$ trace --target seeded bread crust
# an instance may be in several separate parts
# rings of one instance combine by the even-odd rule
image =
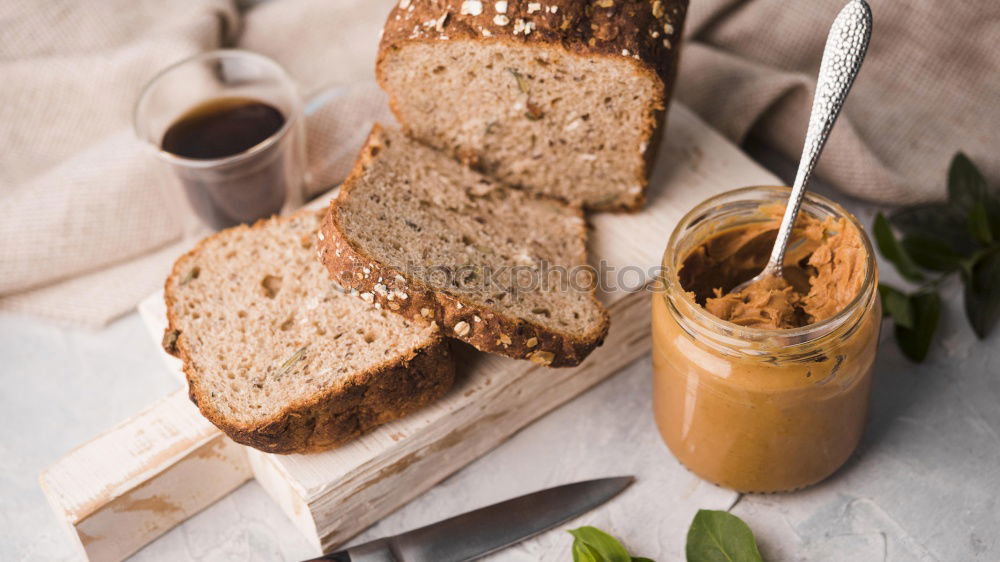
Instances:
[[[491,0],[400,0],[388,15],[380,44],[377,66],[381,64],[386,50],[405,41],[441,41],[467,39],[486,41],[506,40],[558,48],[577,54],[605,56],[634,60],[640,70],[656,72],[664,84],[672,84],[676,73],[679,43],[688,5],[688,0],[513,0],[502,2]],[[497,5],[506,5],[502,14]]]
[[[547,367],[563,367],[576,366],[604,341],[609,327],[609,319],[606,310],[600,325],[589,338],[575,338],[569,334],[561,334],[520,318],[510,317],[474,302],[461,299],[436,290],[419,280],[405,277],[403,273],[378,261],[356,245],[344,234],[340,225],[338,209],[341,198],[349,197],[355,180],[361,176],[372,161],[382,142],[382,128],[377,124],[371,132],[351,173],[345,181],[337,199],[332,202],[320,228],[318,239],[320,259],[336,282],[357,292],[359,296],[376,308],[389,310],[408,318],[435,322],[446,336],[463,341],[482,351],[527,360]],[[580,263],[584,263],[587,256],[580,256]]]
[[[662,85],[662,97],[652,101],[643,120],[641,135],[647,141],[643,169],[639,170],[636,180],[642,191],[635,194],[623,194],[619,199],[587,205],[593,210],[634,211],[642,208],[652,162],[660,143],[665,122],[665,109],[671,97],[677,73],[681,37],[689,0],[545,0],[538,2],[522,0],[400,0],[387,17],[380,43],[376,66],[376,77],[388,94],[391,109],[408,134],[413,134],[399,108],[398,95],[406,92],[392,92],[387,85],[383,65],[389,53],[411,42],[429,43],[461,40],[538,45],[572,54],[613,58],[630,62],[637,73],[656,76]],[[461,151],[453,155],[469,165],[476,166],[480,157],[472,151]]]
[[[273,221],[287,220],[275,217],[261,220],[251,226],[242,225],[215,234],[199,242],[193,249],[177,260],[165,284],[164,298],[166,303],[168,324],[164,334],[163,347],[170,354],[182,360],[191,400],[206,418],[236,442],[270,453],[284,454],[317,452],[344,444],[380,425],[404,416],[423,407],[444,395],[453,384],[455,369],[447,340],[437,335],[423,346],[412,350],[402,359],[384,362],[354,375],[342,384],[326,392],[287,404],[276,414],[256,424],[248,425],[231,419],[216,409],[200,384],[201,375],[192,357],[184,332],[180,330],[173,310],[176,299],[172,289],[191,267],[187,264],[214,238],[228,235],[229,231],[265,228]],[[298,213],[325,213],[325,211],[305,210]]]

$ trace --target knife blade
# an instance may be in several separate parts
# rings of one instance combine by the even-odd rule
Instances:
[[[397,535],[376,540],[307,561],[359,562],[463,562],[483,556],[531,537],[576,517],[602,504],[622,491],[634,481],[634,477],[626,476],[584,481],[550,488],[488,506]]]

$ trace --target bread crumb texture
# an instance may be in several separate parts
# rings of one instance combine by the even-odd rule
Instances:
[[[164,345],[183,360],[191,396],[205,416],[237,441],[270,452],[304,452],[338,445],[376,426],[415,409],[444,393],[451,384],[454,370],[446,345],[432,325],[374,309],[332,282],[317,256],[317,230],[321,215],[314,211],[304,211],[287,218],[275,218],[223,231],[201,242],[196,248],[178,260],[164,288],[169,320]]]
[[[576,365],[605,338],[608,315],[595,296],[595,278],[586,261],[585,224],[580,210],[550,198],[532,195],[496,182],[395,131],[376,127],[355,169],[347,181],[324,222],[321,256],[333,276],[371,302],[411,319],[429,319],[442,326],[443,334],[467,342],[479,349],[552,366]]]
[[[377,78],[389,95],[394,112],[409,134],[506,183],[597,209],[635,209],[641,206],[650,163],[676,71],[678,45],[687,7],[687,0],[568,0],[548,2],[404,0],[388,15],[377,64]]]

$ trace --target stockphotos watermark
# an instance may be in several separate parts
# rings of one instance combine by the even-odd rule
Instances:
[[[657,291],[661,285],[662,265],[646,268],[631,265],[619,268],[602,260],[596,267],[590,264],[571,266],[552,264],[544,260],[538,260],[529,264],[503,265],[480,264],[440,265],[406,264],[400,272],[407,279],[419,279],[433,288],[480,294],[490,294],[494,300],[515,300],[524,294],[536,292],[586,292],[594,290],[607,293],[620,292]],[[343,286],[352,286],[354,282],[378,275],[368,268],[341,272]],[[376,277],[374,286],[376,292],[387,289],[386,280]]]

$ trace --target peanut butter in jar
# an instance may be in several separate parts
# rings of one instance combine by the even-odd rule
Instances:
[[[704,202],[688,214],[675,229],[665,253],[659,286],[652,296],[654,414],[663,439],[681,463],[707,481],[742,492],[773,492],[793,490],[817,483],[837,470],[857,447],[865,425],[882,312],[877,292],[877,270],[871,244],[858,221],[837,204],[816,195],[807,195],[786,258],[784,275],[732,295],[729,290],[759,272],[766,263],[788,194],[788,188],[754,187],[732,191]]]

